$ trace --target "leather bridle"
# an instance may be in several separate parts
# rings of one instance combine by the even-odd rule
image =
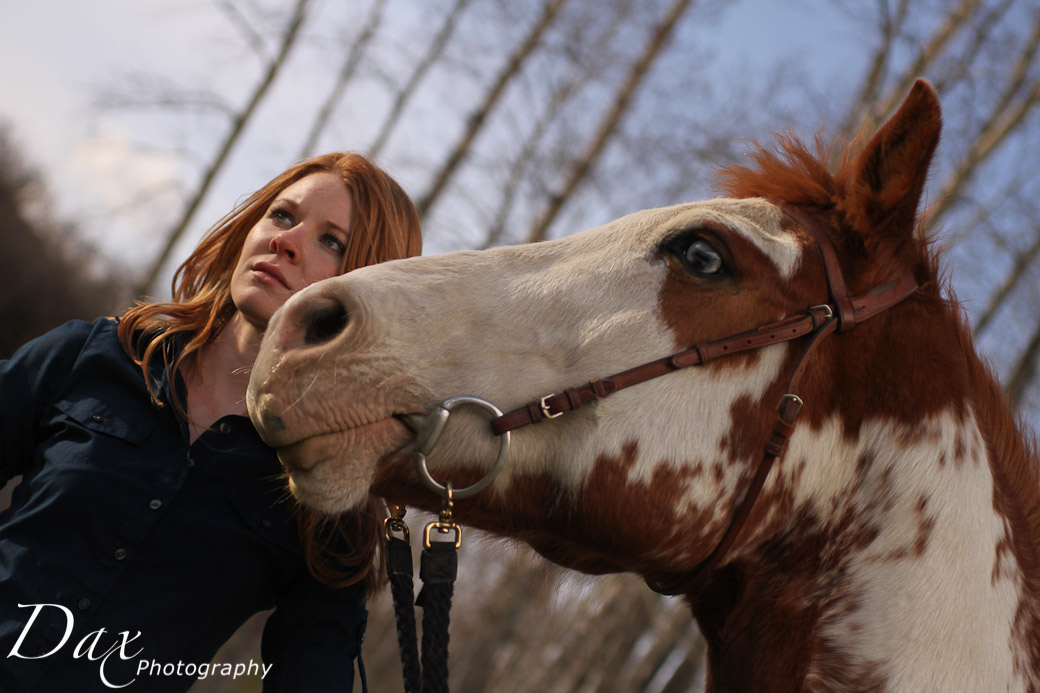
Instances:
[[[778,415],[755,475],[723,536],[707,559],[690,571],[647,576],[647,584],[657,592],[670,595],[695,593],[703,583],[703,578],[716,568],[739,537],[772,467],[782,455],[803,405],[798,393],[805,366],[817,346],[831,333],[848,331],[861,322],[900,303],[918,290],[918,283],[909,272],[856,298],[850,296],[832,243],[816,222],[798,208],[775,201],[771,201],[812,236],[822,256],[829,290],[830,302],[811,307],[805,311],[751,330],[711,342],[697,344],[685,350],[603,378],[594,379],[580,386],[549,394],[491,420],[492,431],[498,435],[529,425],[553,419],[626,388],[681,369],[705,364],[718,357],[757,349],[810,336],[777,408]]]

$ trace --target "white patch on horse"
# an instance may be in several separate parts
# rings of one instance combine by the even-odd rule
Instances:
[[[855,442],[844,437],[840,422],[833,418],[818,430],[802,425],[791,439],[787,460],[810,460],[795,487],[796,506],[810,505],[824,525],[841,517],[865,520],[877,533],[863,548],[842,558],[842,575],[830,593],[830,608],[843,615],[825,619],[818,636],[825,642],[840,643],[845,654],[860,662],[887,662],[884,673],[892,690],[1009,690],[1026,688],[1026,682],[1013,676],[1014,621],[1022,586],[1022,573],[1009,552],[1004,558],[998,579],[992,571],[998,544],[1005,535],[1005,520],[992,508],[993,482],[987,454],[973,416],[966,419],[949,412],[916,425],[928,432],[914,441],[907,428],[886,420],[865,421]],[[795,470],[782,466],[772,483],[790,483]],[[951,461],[960,444],[963,464],[939,464],[943,451]],[[929,534],[921,544],[920,518],[928,520]],[[869,462],[857,465],[867,455]]]

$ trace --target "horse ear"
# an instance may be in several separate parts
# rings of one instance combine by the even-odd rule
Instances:
[[[890,243],[898,247],[913,234],[914,221],[927,176],[929,165],[938,144],[941,127],[941,109],[937,93],[927,81],[918,78],[900,108],[874,136],[855,161],[846,202],[846,210],[854,227],[865,235],[868,248]]]

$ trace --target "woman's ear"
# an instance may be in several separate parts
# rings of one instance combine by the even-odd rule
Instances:
[[[941,109],[937,93],[927,81],[918,78],[900,108],[874,136],[855,161],[846,191],[845,212],[853,227],[863,235],[868,252],[877,252],[883,248],[895,255],[913,235],[914,223],[931,161],[938,144],[941,128]]]

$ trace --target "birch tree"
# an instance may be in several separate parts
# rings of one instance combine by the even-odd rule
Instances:
[[[169,259],[173,248],[183,235],[218,174],[223,167],[233,149],[241,138],[247,125],[282,69],[290,52],[294,45],[305,18],[309,0],[297,0],[276,54],[268,61],[246,102],[232,117],[229,129],[202,174],[195,190],[186,201],[181,216],[166,233],[164,242],[158,255],[150,265],[137,289],[138,294],[146,294],[155,282],[160,272]],[[260,40],[258,35],[254,35],[256,42]]]

